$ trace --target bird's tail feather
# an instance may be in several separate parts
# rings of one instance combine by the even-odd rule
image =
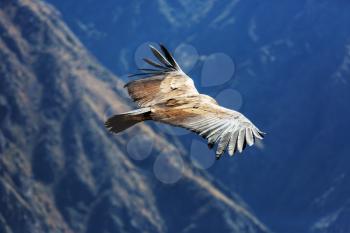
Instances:
[[[142,109],[138,109],[124,113],[112,116],[105,122],[105,127],[109,129],[109,131],[116,133],[118,133],[140,122],[147,120],[151,111],[150,108],[140,108]]]

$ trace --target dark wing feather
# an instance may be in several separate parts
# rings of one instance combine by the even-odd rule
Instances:
[[[167,60],[157,49],[150,45],[151,50],[155,57],[162,63],[167,67],[171,68],[173,67],[170,62],[170,61]]]
[[[144,71],[142,73],[138,73],[129,75],[129,77],[140,76],[144,75],[146,77],[154,76],[158,75],[162,75],[177,71],[182,72],[181,68],[179,66],[168,50],[162,45],[160,45],[162,51],[163,51],[164,55],[159,51],[151,45],[149,47],[154,55],[160,63],[151,60],[147,58],[143,58],[144,61],[150,65],[159,69],[151,69],[143,68],[138,70]]]
[[[180,70],[180,67],[179,66],[168,50],[166,48],[164,45],[160,44],[161,49],[163,52],[166,58],[176,70]]]
[[[163,66],[158,63],[155,62],[149,59],[145,58],[143,58],[144,61],[150,65],[154,66],[161,69],[165,69],[167,68]]]

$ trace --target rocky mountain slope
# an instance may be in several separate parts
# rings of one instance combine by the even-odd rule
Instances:
[[[92,57],[61,20],[58,11],[40,0],[0,0],[0,169],[0,232],[8,233],[37,232],[84,232],[88,233],[103,232],[234,232],[270,232],[249,210],[243,201],[236,195],[229,192],[225,188],[213,183],[208,175],[193,169],[186,156],[182,155],[183,163],[181,168],[170,158],[173,153],[183,152],[180,146],[166,141],[166,137],[153,131],[149,126],[142,124],[118,136],[112,135],[105,130],[103,124],[107,108],[111,112],[121,112],[130,109],[131,104],[125,97],[121,82]],[[182,179],[174,184],[164,184],[157,179],[152,172],[153,161],[158,154],[170,155],[169,168],[181,170]],[[141,162],[132,159],[128,155],[126,145],[136,133],[153,139],[154,145],[152,156]]]
[[[106,0],[103,5],[97,0],[82,1],[60,0],[47,0],[59,8],[65,20],[88,48],[109,68],[123,74],[135,68],[134,55],[140,45],[148,41],[163,42],[173,49],[183,42],[192,45],[203,59],[198,61],[195,68],[189,73],[194,80],[196,85],[202,92],[215,96],[223,90],[230,88],[239,91],[242,97],[242,111],[267,133],[262,151],[251,149],[242,156],[216,163],[210,170],[219,179],[233,190],[237,191],[264,222],[276,232],[289,233],[301,232],[334,233],[350,232],[349,218],[350,186],[349,160],[350,148],[348,139],[350,112],[349,104],[350,96],[350,13],[350,1],[307,0],[289,1],[272,0],[268,1],[246,0],[166,1],[122,1]],[[205,63],[204,57],[217,52],[222,52],[232,57],[236,64],[236,74],[229,82],[208,87],[201,86],[203,79],[201,71]],[[185,144],[192,141],[195,137],[182,136],[181,141]],[[211,79],[219,79],[221,73],[217,72]],[[122,65],[115,67],[115,61]]]

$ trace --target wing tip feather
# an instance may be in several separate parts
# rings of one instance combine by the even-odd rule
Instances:
[[[128,75],[128,77],[131,77],[145,75],[145,76],[149,75],[151,76],[164,74],[176,71],[181,71],[181,69],[174,58],[166,47],[162,43],[158,43],[160,48],[163,53],[162,53],[156,48],[152,45],[150,44],[148,45],[152,52],[155,57],[160,63],[151,60],[147,58],[143,58],[144,61],[148,64],[152,66],[160,69],[159,72],[155,73],[150,71],[146,71],[142,73],[140,73]]]

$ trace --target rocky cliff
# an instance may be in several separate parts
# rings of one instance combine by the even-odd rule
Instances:
[[[141,124],[121,135],[112,135],[105,130],[103,123],[108,112],[120,112],[130,109],[131,104],[125,96],[121,81],[97,62],[87,51],[61,20],[59,13],[52,7],[42,1],[30,0],[0,0],[0,186],[0,232],[12,233],[33,232],[153,232],[269,232],[266,228],[247,208],[240,198],[218,185],[213,183],[207,174],[194,170],[180,146],[175,140],[169,143],[163,135],[158,134],[145,124]],[[182,164],[180,168],[171,158],[168,165],[173,169],[180,169],[182,177],[176,184],[165,184],[159,181],[152,172],[152,164],[158,154],[172,155],[175,151],[181,154]],[[152,154],[147,160],[140,162],[128,156],[126,145],[135,134],[142,134],[154,142]]]

